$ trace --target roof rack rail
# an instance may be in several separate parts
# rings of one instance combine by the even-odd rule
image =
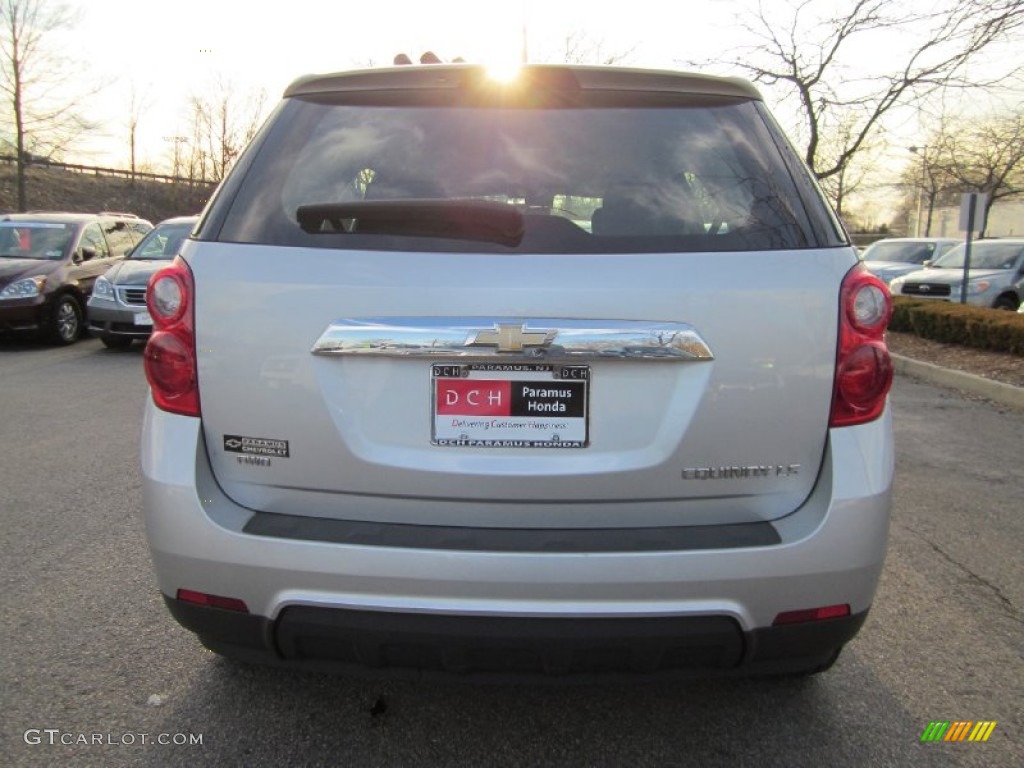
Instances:
[[[139,216],[133,213],[126,212],[112,211],[100,211],[99,215],[115,216],[119,216],[129,218],[134,218],[138,220]]]

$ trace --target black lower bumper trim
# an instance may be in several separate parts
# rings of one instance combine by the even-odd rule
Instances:
[[[639,673],[681,668],[729,669],[739,664],[744,650],[743,636],[734,620],[720,616],[629,619],[501,617],[418,615],[296,607],[283,610],[274,634],[283,658],[298,661],[323,661],[380,668],[411,668],[441,672],[568,675],[584,673]]]
[[[196,633],[200,638],[240,649],[249,649],[256,652],[254,660],[261,654],[270,653],[275,656],[272,634],[273,623],[267,618],[250,614],[200,606],[163,595],[170,612],[182,626]]]
[[[186,628],[198,634],[203,643],[212,650],[240,661],[302,668],[454,675],[501,679],[544,678],[641,677],[704,674],[750,674],[804,672],[824,668],[861,627],[867,613],[821,622],[763,628],[745,634],[734,620],[725,616],[605,618],[562,618],[462,616],[383,612],[296,606],[285,608],[275,622],[263,617],[192,605],[164,596],[172,615]]]
[[[848,617],[820,621],[760,628],[748,633],[751,643],[752,656],[758,663],[769,666],[774,663],[784,666],[789,660],[821,656],[830,649],[838,650],[857,634],[867,617],[867,611]]]

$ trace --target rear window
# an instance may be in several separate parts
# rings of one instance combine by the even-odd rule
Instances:
[[[143,260],[161,260],[172,259],[178,252],[182,243],[189,235],[194,227],[193,221],[184,223],[162,224],[148,234],[130,255],[130,259]]]
[[[244,177],[230,185],[233,195],[217,199],[213,219],[224,222],[216,238],[223,241],[332,248],[560,253],[717,251],[809,248],[842,241],[835,231],[822,237],[828,215],[821,200],[802,200],[779,150],[779,142],[754,102],[735,98],[701,96],[695,103],[617,106],[606,93],[589,105],[535,108],[448,103],[372,104],[335,103],[310,97],[290,98],[277,113],[252,161],[238,168]],[[412,210],[419,219],[464,206],[469,217],[484,215],[496,205],[511,207],[522,215],[522,225],[513,238],[489,239],[485,227],[448,234],[441,225],[423,231],[403,226],[403,211]],[[298,215],[303,206],[326,210],[334,204],[344,213],[311,224]],[[374,226],[360,225],[360,210],[374,209]]]
[[[862,256],[865,261],[915,264],[921,264],[925,261],[933,258],[938,246],[934,243],[914,242],[916,243],[876,243],[869,247]]]
[[[76,224],[35,221],[16,220],[0,222],[0,258],[26,258],[42,260],[59,260],[63,257],[75,230]]]

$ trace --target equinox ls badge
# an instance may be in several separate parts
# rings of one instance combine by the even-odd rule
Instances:
[[[496,323],[494,329],[482,330],[478,331],[465,342],[465,346],[496,346],[498,352],[521,352],[527,347],[546,347],[550,345],[558,334],[557,330],[543,329],[527,330],[526,324],[512,324]]]

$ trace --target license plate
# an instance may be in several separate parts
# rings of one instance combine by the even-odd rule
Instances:
[[[151,326],[153,323],[150,314],[147,312],[143,312],[141,313],[135,313],[133,321],[135,325],[140,326],[144,325],[147,326]]]
[[[568,366],[544,364],[518,364],[480,363],[476,364],[433,364],[431,371],[432,395],[432,443],[437,446],[515,448],[584,448],[588,445],[590,366]]]

